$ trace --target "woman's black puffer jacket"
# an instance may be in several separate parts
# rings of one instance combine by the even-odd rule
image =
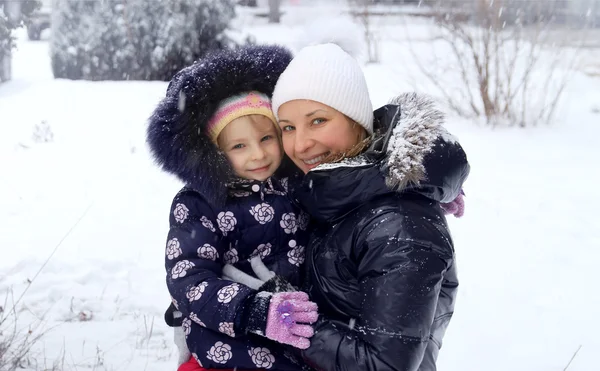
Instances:
[[[367,151],[359,157],[332,164],[322,164],[305,175],[294,193],[295,199],[314,217],[315,225],[306,255],[307,282],[305,288],[313,300],[318,303],[321,314],[310,348],[303,352],[303,359],[316,370],[405,371],[433,371],[444,334],[452,315],[458,284],[453,243],[440,203],[452,201],[459,193],[470,169],[465,153],[460,145],[443,127],[443,116],[428,99],[415,94],[404,94],[375,112],[376,139]]]

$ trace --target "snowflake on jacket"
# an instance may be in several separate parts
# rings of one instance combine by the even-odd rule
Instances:
[[[221,279],[224,264],[230,264],[244,272],[253,275],[249,259],[258,255],[268,268],[294,285],[299,285],[300,267],[304,262],[304,252],[307,240],[308,215],[302,212],[290,202],[282,185],[271,178],[266,182],[248,181],[231,186],[227,202],[224,208],[215,208],[193,189],[183,188],[173,200],[170,218],[170,229],[166,246],[167,284],[174,304],[184,316],[183,324],[189,349],[204,367],[212,368],[226,366],[269,368],[276,362],[271,348],[277,345],[263,338],[247,336],[244,330],[244,303],[256,294],[256,290],[236,282]],[[266,344],[259,347],[255,344]]]

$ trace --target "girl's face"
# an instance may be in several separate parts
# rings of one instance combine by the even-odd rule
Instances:
[[[346,116],[340,112],[326,105],[310,100],[294,100],[285,103],[278,109],[279,125],[282,131],[282,139],[284,151],[301,170],[305,173],[317,166],[329,155],[333,153],[342,153],[354,147],[360,140],[364,130],[361,126],[354,123]]]
[[[281,145],[279,139],[279,134],[273,122],[265,116],[259,115],[250,115],[238,118],[234,120],[225,127],[219,135],[217,141],[219,146],[224,152],[237,175],[243,178],[247,179],[263,181],[270,177],[277,169],[281,163],[282,157]]]

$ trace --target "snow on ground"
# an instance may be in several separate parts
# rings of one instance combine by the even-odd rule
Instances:
[[[47,41],[28,42],[21,31],[14,63],[14,79],[0,86],[0,247],[0,299],[12,291],[15,300],[27,289],[18,306],[21,329],[40,322],[47,332],[36,348],[32,368],[43,369],[58,361],[65,370],[174,370],[175,354],[170,330],[161,319],[169,300],[164,283],[163,252],[168,225],[167,209],[180,184],[154,167],[144,143],[145,120],[166,90],[166,82],[95,82],[56,80],[51,77]],[[466,186],[467,212],[463,219],[450,221],[456,245],[461,284],[457,307],[440,356],[439,369],[453,371],[562,371],[577,348],[582,346],[569,371],[597,370],[595,352],[600,346],[595,315],[600,312],[600,298],[593,293],[593,280],[599,258],[600,202],[592,187],[600,178],[596,169],[600,151],[596,143],[600,130],[600,79],[576,72],[567,88],[563,109],[555,126],[524,130],[490,129],[450,116],[448,124],[467,151],[473,170]],[[277,42],[297,48],[303,35],[313,33],[323,19],[334,18],[339,10],[331,6],[312,8],[288,5],[281,25],[271,25],[243,13],[235,25],[261,42]],[[411,89],[410,69],[403,69],[401,45],[389,40],[383,43],[382,63],[364,66],[375,107],[385,103],[393,94]],[[54,140],[46,144],[32,139],[32,134],[44,121],[52,132]]]

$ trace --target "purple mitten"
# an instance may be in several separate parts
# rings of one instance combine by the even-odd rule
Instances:
[[[315,323],[318,319],[317,304],[310,301],[308,295],[303,292],[285,292],[274,294],[271,298],[267,316],[266,337],[284,344],[288,344],[301,349],[306,349],[311,345],[308,339],[314,335],[314,330],[309,324]]]
[[[446,214],[451,214],[458,218],[462,217],[464,214],[464,206],[465,208],[464,199],[464,193],[461,189],[461,192],[454,200],[449,203],[441,203],[440,205]]]

